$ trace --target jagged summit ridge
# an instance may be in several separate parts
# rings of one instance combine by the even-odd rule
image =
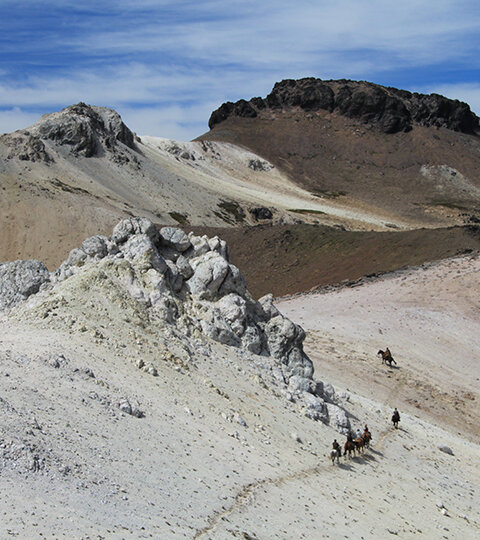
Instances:
[[[24,160],[50,162],[52,159],[44,142],[51,141],[56,144],[70,149],[71,153],[76,156],[91,157],[99,156],[108,151],[115,152],[118,143],[122,143],[132,150],[136,150],[135,141],[135,136],[123,122],[119,114],[115,111],[106,107],[92,106],[81,102],[53,113],[43,115],[40,120],[29,128],[4,136],[4,139],[12,149],[11,158],[15,155]]]
[[[275,84],[273,90],[265,99],[258,97],[253,98],[249,101],[240,100],[235,103],[227,102],[211,114],[209,122],[210,129],[232,116],[251,118],[255,118],[264,110],[275,110],[285,108],[298,107],[306,111],[314,111],[323,110],[336,113],[368,123],[374,124],[383,132],[387,134],[411,130],[414,125],[442,127],[466,133],[475,133],[479,127],[479,120],[466,103],[449,99],[437,94],[419,94],[366,82],[360,82],[348,80],[324,80],[313,78],[305,78],[298,80],[287,79]]]
[[[118,141],[135,150],[134,135],[123,122],[119,114],[113,110],[104,107],[92,106],[81,102],[65,108],[59,112],[45,115],[29,130],[34,134],[42,138],[55,141],[61,145],[70,145],[73,152],[88,157],[97,156],[101,149],[110,149],[115,147]]]
[[[248,292],[244,278],[236,267],[229,262],[229,251],[225,242],[216,237],[188,235],[179,229],[167,227],[158,230],[147,218],[130,218],[118,223],[110,237],[94,236],[86,239],[81,246],[72,250],[67,259],[56,271],[48,274],[41,264],[30,261],[0,264],[0,273],[3,277],[3,306],[8,316],[19,316],[38,321],[48,319],[53,305],[62,307],[62,314],[52,319],[52,324],[65,320],[72,320],[72,313],[82,312],[81,332],[90,327],[94,336],[100,329],[118,325],[118,320],[135,320],[141,327],[170,340],[207,342],[212,340],[241,351],[245,360],[261,365],[274,385],[290,400],[295,400],[311,418],[333,424],[338,430],[347,431],[349,424],[346,414],[336,403],[335,393],[331,385],[313,380],[313,364],[303,350],[304,332],[302,328],[283,316],[273,304],[271,294],[255,302]]]

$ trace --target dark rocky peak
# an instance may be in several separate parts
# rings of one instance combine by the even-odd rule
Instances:
[[[61,145],[69,145],[74,154],[89,157],[98,156],[107,150],[114,151],[119,141],[135,151],[135,136],[127,127],[116,112],[107,108],[87,105],[83,102],[67,107],[59,112],[43,115],[41,120],[28,129],[29,134],[42,139],[52,140]]]
[[[412,130],[413,125],[442,127],[466,133],[475,133],[479,127],[479,120],[467,104],[456,100],[452,100],[436,94],[425,95],[386,87],[364,81],[336,80],[325,81],[313,78],[305,78],[298,80],[287,79],[275,84],[270,94],[264,99],[257,97],[249,101],[241,100],[235,103],[228,102],[212,113],[209,123],[210,128],[233,116],[251,118],[258,116],[263,109],[288,109],[297,107],[306,111],[316,111],[323,110],[336,113],[374,125],[386,134]]]

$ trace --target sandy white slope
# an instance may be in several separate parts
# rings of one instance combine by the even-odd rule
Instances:
[[[183,142],[162,138],[142,136],[141,141],[146,154],[163,168],[181,176],[196,186],[222,194],[226,198],[246,202],[254,205],[273,207],[283,211],[300,210],[310,210],[312,214],[293,212],[292,215],[322,222],[329,222],[336,219],[360,229],[385,229],[393,220],[398,228],[409,228],[411,224],[375,209],[347,199],[342,203],[319,198],[290,181],[286,175],[261,157],[241,147],[228,143],[204,141]],[[253,169],[255,161],[259,169]]]
[[[39,538],[246,538],[269,539],[314,538],[478,538],[480,533],[479,496],[480,485],[478,433],[476,425],[456,421],[455,391],[470,392],[469,412],[478,413],[478,346],[470,343],[459,355],[471,354],[470,384],[453,362],[458,344],[474,335],[478,318],[478,259],[463,258],[420,269],[355,288],[319,295],[301,296],[278,303],[283,312],[304,325],[308,333],[308,351],[317,364],[317,378],[334,381],[355,427],[368,423],[374,437],[373,447],[362,455],[333,466],[327,457],[334,436],[344,441],[333,429],[308,419],[262,380],[261,369],[237,350],[212,342],[206,344],[168,339],[168,334],[149,328],[139,314],[125,299],[105,315],[105,303],[94,301],[95,291],[86,290],[77,308],[69,295],[32,310],[24,305],[0,320],[0,491],[0,537]],[[399,370],[382,366],[375,355],[377,348],[388,343],[399,363]],[[116,405],[125,398],[145,412],[144,419],[123,413]],[[435,348],[436,364],[429,370],[418,343]],[[157,378],[135,367],[139,357],[159,368]],[[403,412],[399,430],[392,430],[389,419],[394,404]],[[465,332],[464,340],[455,326],[443,326],[442,337],[434,330],[450,321],[459,320]],[[416,316],[422,316],[423,333],[412,340]],[[415,391],[419,406],[409,402],[408,388]],[[440,451],[438,445],[450,446],[453,456]],[[441,407],[446,420],[440,423],[436,408]]]
[[[419,268],[397,272],[358,287],[346,288],[326,294],[312,295],[291,299],[280,303],[282,311],[307,329],[310,355],[318,361],[321,372],[332,375],[348,384],[355,382],[355,388],[368,394],[375,388],[377,398],[384,397],[393,406],[400,401],[413,405],[418,412],[424,411],[441,421],[457,427],[459,431],[471,433],[479,442],[478,415],[480,411],[480,345],[478,338],[480,330],[480,258],[466,256],[426,265]],[[386,381],[376,352],[388,346],[398,362],[398,369],[387,370],[389,377]]]

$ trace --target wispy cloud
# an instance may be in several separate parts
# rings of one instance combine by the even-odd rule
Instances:
[[[0,134],[4,133],[8,133],[32,124],[38,120],[38,113],[31,112],[27,112],[18,107],[7,110],[0,110]]]
[[[355,78],[416,89],[420,85],[411,75],[422,72],[429,74],[426,91],[463,85],[477,79],[480,72],[479,42],[480,11],[476,0],[405,0],[401,3],[390,0],[339,0],[335,2],[308,0],[224,1],[159,0],[76,2],[70,1],[4,0],[2,10],[6,15],[0,22],[0,108],[18,112],[19,123],[32,111],[46,112],[79,101],[115,107],[134,131],[164,136],[183,136],[189,139],[206,130],[209,112],[223,101],[268,94],[274,82],[284,78],[314,76],[325,78]],[[7,131],[5,117],[0,114],[0,131]]]

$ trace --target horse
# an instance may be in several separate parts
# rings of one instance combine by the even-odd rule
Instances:
[[[387,351],[379,350],[377,354],[377,355],[381,355],[382,359],[382,363],[387,364],[391,367],[392,363],[397,364],[397,363],[392,356],[390,352],[387,347]]]
[[[345,443],[344,448],[344,456],[346,460],[347,454],[347,452],[350,458],[352,457],[352,451],[354,456],[355,456],[355,452],[356,448],[355,443],[352,441],[347,440]]]
[[[400,416],[398,412],[399,411],[395,411],[392,416],[392,421],[394,428],[398,428],[398,424],[400,420]]]
[[[340,460],[341,453],[340,448],[338,449],[333,449],[330,454],[330,457],[332,461],[332,466],[335,462],[335,458],[337,460],[337,464],[339,464]]]
[[[364,442],[364,446],[369,449],[369,445],[372,437],[371,438],[371,434],[369,431],[365,431],[362,436],[362,438]]]
[[[364,451],[364,439],[361,437],[357,437],[354,442],[358,453],[360,453]]]

